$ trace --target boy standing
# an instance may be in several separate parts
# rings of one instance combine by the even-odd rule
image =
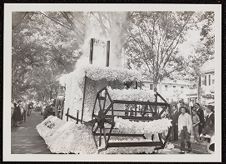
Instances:
[[[184,154],[185,152],[185,143],[187,143],[188,151],[189,152],[191,152],[191,145],[190,138],[192,127],[192,123],[191,116],[187,113],[186,112],[186,108],[184,107],[180,107],[181,114],[179,115],[178,122],[178,130],[181,141],[181,153]]]

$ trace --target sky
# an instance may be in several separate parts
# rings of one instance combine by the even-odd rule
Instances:
[[[183,56],[187,58],[188,56],[193,54],[193,55],[195,54],[195,50],[194,49],[197,44],[198,44],[200,37],[200,30],[190,30],[189,32],[188,30],[187,36],[187,40],[182,44],[178,45],[178,51],[179,51],[178,53]]]

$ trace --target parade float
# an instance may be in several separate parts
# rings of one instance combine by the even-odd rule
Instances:
[[[171,108],[167,102],[158,92],[149,90],[142,90],[139,86],[141,80],[141,74],[135,70],[131,70],[120,67],[110,67],[110,41],[107,42],[106,65],[100,66],[93,64],[93,49],[94,39],[90,40],[90,50],[89,63],[77,69],[73,72],[65,76],[60,80],[66,86],[64,108],[63,114],[61,119],[51,115],[36,127],[40,135],[45,141],[52,153],[64,153],[85,154],[104,153],[108,154],[125,153],[152,153],[165,148],[170,134],[171,126],[171,120],[162,117],[162,115],[167,108]]]

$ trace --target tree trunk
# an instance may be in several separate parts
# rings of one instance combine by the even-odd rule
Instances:
[[[201,75],[199,75],[198,78],[198,83],[197,87],[198,85],[197,90],[198,88],[197,92],[198,94],[197,95],[198,99],[198,103],[201,103]]]
[[[154,91],[158,92],[157,91],[157,87],[158,83],[155,79],[153,82],[153,87]]]

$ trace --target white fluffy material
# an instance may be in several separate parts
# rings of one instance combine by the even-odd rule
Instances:
[[[106,88],[108,89],[110,95],[113,100],[119,100],[136,101],[149,101],[151,102],[155,100],[154,92],[150,90],[133,89],[111,89],[111,87]]]
[[[115,123],[115,128],[118,128],[125,133],[142,133],[140,134],[147,133],[153,134],[160,133],[165,133],[171,125],[171,120],[166,118],[161,119],[157,120],[155,120],[148,122],[139,122],[131,121],[127,119],[123,119],[118,117],[115,117],[114,120],[116,124]]]

